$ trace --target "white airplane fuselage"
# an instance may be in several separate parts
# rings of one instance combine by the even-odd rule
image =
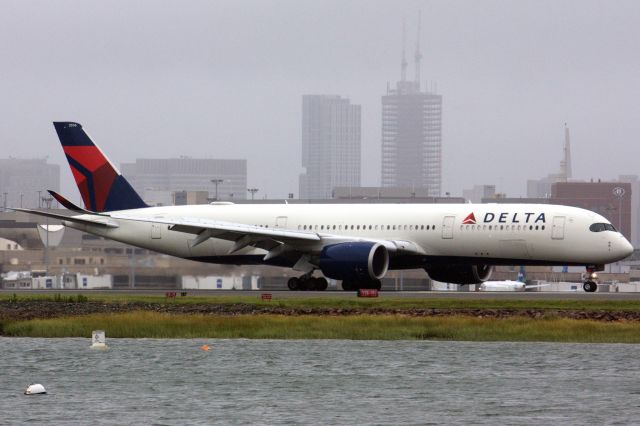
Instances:
[[[260,264],[268,251],[250,246],[230,254],[234,242],[213,237],[193,247],[194,234],[175,231],[167,224],[143,221],[150,217],[160,221],[165,220],[220,221],[317,234],[322,240],[299,243],[295,250],[316,255],[327,243],[359,240],[378,240],[400,247],[404,244],[411,248],[411,255],[401,258],[391,253],[390,268],[418,267],[438,261],[469,264],[602,265],[626,258],[634,249],[618,231],[593,232],[589,227],[595,223],[610,223],[607,219],[591,211],[567,206],[536,204],[283,204],[219,204],[155,207],[111,212],[107,214],[118,227],[105,227],[64,221],[66,226],[125,243],[180,257],[216,263],[243,264]],[[269,264],[292,266],[290,260],[275,260]],[[119,214],[126,215],[127,219],[118,219]]]

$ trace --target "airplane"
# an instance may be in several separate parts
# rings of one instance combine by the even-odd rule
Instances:
[[[550,286],[550,284],[544,284],[528,285],[521,281],[506,280],[502,281],[486,281],[480,284],[478,288],[479,291],[525,291],[529,289]]]
[[[81,124],[72,122],[53,122],[85,206],[79,207],[54,191],[49,192],[62,205],[75,214],[65,215],[44,210],[17,208],[12,209],[61,220],[63,225],[105,238],[182,258],[211,263],[237,265],[268,265],[290,268],[303,274],[289,279],[287,284],[290,290],[326,290],[328,278],[341,281],[343,290],[352,291],[365,288],[381,289],[381,280],[389,270],[423,268],[432,280],[462,284],[478,284],[488,281],[496,265],[570,265],[586,267],[585,291],[596,291],[597,284],[590,277],[609,263],[623,259],[633,252],[633,246],[603,216],[581,208],[542,204],[294,204],[236,204],[229,202],[214,202],[203,205],[166,206],[151,207],[147,205],[84,130]],[[313,277],[314,271],[318,271],[325,277]]]

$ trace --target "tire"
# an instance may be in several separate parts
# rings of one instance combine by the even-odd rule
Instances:
[[[328,286],[328,281],[323,277],[318,277],[320,278],[316,278],[316,290],[319,291],[323,291],[327,290]]]
[[[342,289],[345,291],[353,291],[356,289],[354,284],[352,281],[344,280],[343,279],[341,286],[342,284]]]
[[[373,288],[379,291],[381,290],[382,286],[381,280],[375,280]]]
[[[293,277],[288,280],[287,285],[290,291],[296,291],[300,289],[300,281],[298,278],[294,277]]]
[[[316,291],[318,286],[318,278],[312,277],[310,277],[305,281],[306,287],[305,289],[309,291]]]
[[[591,281],[588,281],[583,284],[583,288],[585,292],[595,292],[597,288],[597,284],[596,283]]]

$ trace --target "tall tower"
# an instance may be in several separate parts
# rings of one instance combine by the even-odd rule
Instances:
[[[418,22],[418,34],[415,57],[415,81],[406,81],[406,63],[404,51],[404,24],[403,28],[403,52],[401,66],[401,79],[393,89],[388,85],[386,95],[382,96],[382,148],[381,183],[383,187],[427,188],[428,196],[439,196],[441,192],[442,161],[441,156],[442,130],[442,96],[427,90],[421,91],[420,74],[420,63],[422,56],[420,49],[420,16]]]
[[[345,187],[353,187],[360,186],[361,168],[361,107],[350,103],[349,99],[334,95],[303,95],[302,110],[302,164],[307,172],[300,175],[299,184],[300,198],[307,199],[325,199],[332,198],[333,189],[338,186]]]
[[[563,181],[566,181],[572,178],[572,166],[571,161],[570,142],[570,138],[569,129],[566,123],[564,124],[565,130],[565,138],[563,154],[563,159],[560,164],[560,176]]]

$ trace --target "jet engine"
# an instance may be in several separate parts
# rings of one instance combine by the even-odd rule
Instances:
[[[493,272],[494,267],[491,265],[436,265],[425,268],[426,271],[431,279],[438,281],[459,284],[479,284],[488,280]]]
[[[327,246],[323,248],[320,254],[319,265],[321,271],[326,277],[338,280],[348,280],[363,281],[378,280],[384,277],[388,269],[389,263],[389,255],[386,247],[379,243],[367,242],[346,242]]]

